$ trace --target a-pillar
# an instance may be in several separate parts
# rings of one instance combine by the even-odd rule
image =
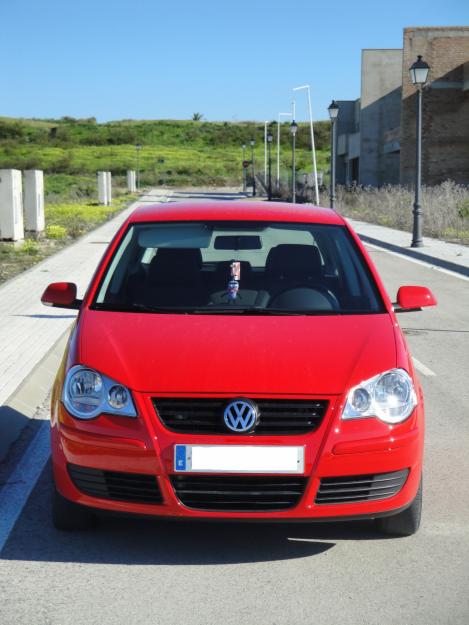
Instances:
[[[107,172],[102,171],[98,171],[97,174],[98,198],[99,204],[104,205],[108,205],[108,197],[107,190],[108,192],[107,177]]]
[[[0,239],[16,241],[24,239],[23,212],[22,183],[22,176],[21,171],[12,169],[0,169]]]
[[[39,170],[29,170],[24,172],[24,209],[25,229],[26,233],[35,236],[39,236],[45,230],[44,201],[44,180],[43,171]]]

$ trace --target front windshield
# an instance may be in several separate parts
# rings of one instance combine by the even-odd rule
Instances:
[[[135,312],[164,312],[210,314],[359,314],[383,312],[383,305],[372,277],[353,239],[344,226],[302,223],[236,222],[175,222],[134,224],[129,227],[107,268],[91,308]]]

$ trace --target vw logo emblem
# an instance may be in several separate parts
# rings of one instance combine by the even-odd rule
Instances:
[[[258,417],[257,408],[250,401],[240,399],[230,402],[225,408],[223,416],[226,427],[236,433],[243,433],[251,431],[257,423]]]

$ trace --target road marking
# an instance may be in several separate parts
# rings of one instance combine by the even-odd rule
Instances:
[[[13,528],[21,513],[50,455],[49,421],[42,421],[38,432],[0,492],[0,554],[3,549]]]
[[[424,375],[429,377],[436,376],[436,375],[432,370],[427,367],[416,358],[412,357],[413,358],[413,362],[417,370],[423,374]]]
[[[405,254],[392,251],[378,245],[363,241],[365,247],[370,247],[372,248],[411,262],[424,266],[460,279],[462,280],[469,281],[469,277],[463,275],[425,261],[411,257]]]

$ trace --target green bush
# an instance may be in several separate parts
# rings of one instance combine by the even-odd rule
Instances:
[[[103,206],[95,204],[77,204],[79,203],[51,204],[45,206],[45,217],[47,226],[46,233],[53,227],[62,229],[54,232],[64,232],[69,236],[74,239],[79,237],[109,218],[120,209],[124,201],[120,199],[112,206]]]
[[[37,255],[39,252],[39,247],[37,242],[31,239],[26,239],[23,244],[19,249],[20,253],[22,254],[29,255],[34,256],[32,255]]]
[[[46,226],[46,237],[50,239],[64,239],[67,235],[67,229],[62,226],[54,224]]]
[[[463,201],[458,203],[457,207],[457,211],[461,219],[468,218],[469,216],[469,199]]]

